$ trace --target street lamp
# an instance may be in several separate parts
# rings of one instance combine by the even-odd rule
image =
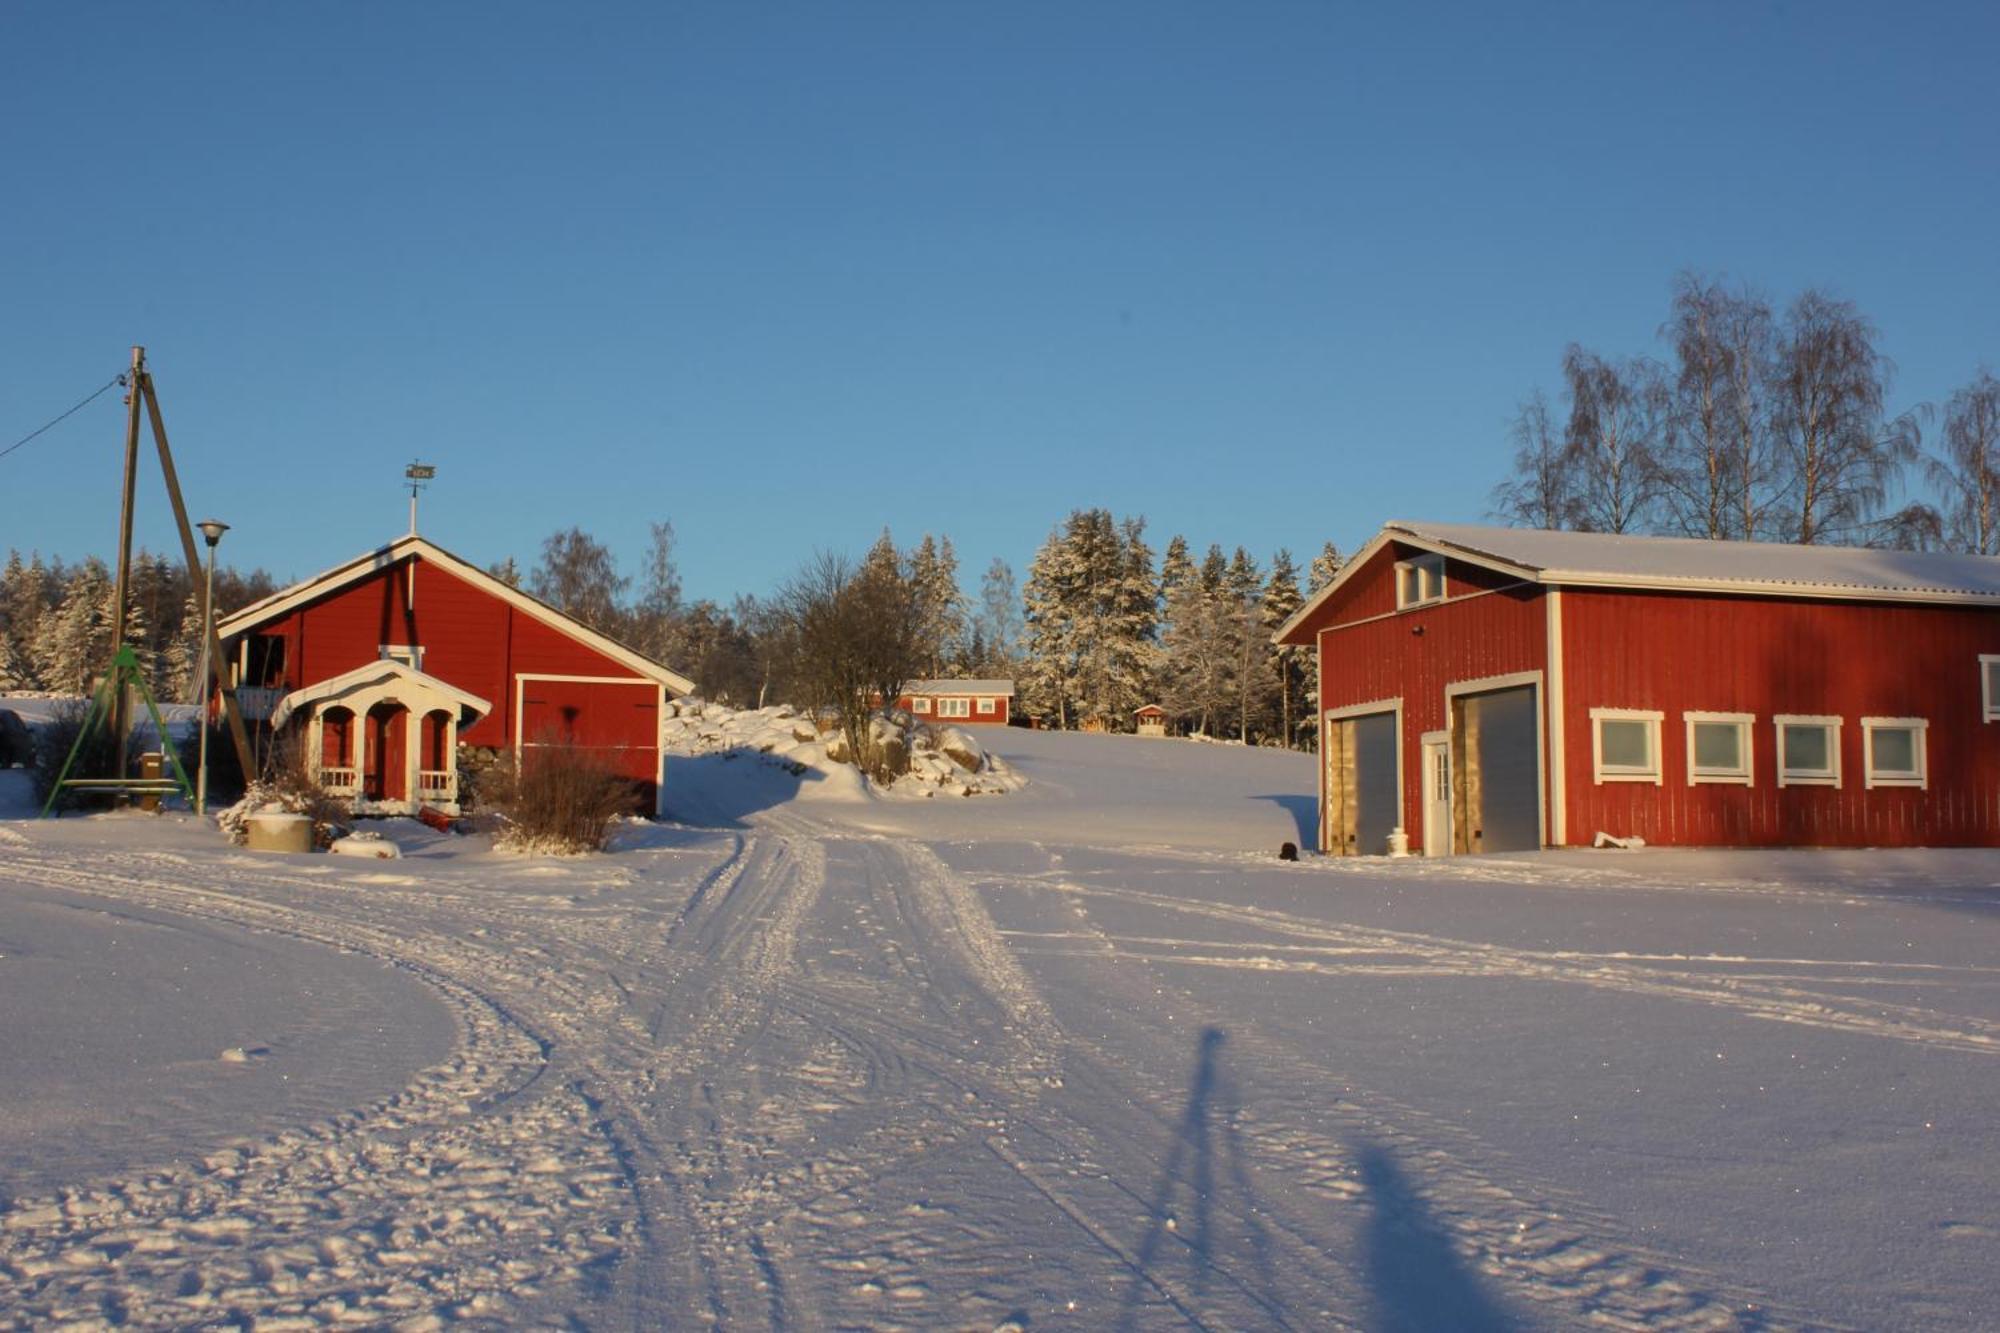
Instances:
[[[230,525],[211,519],[197,523],[206,541],[208,553],[203,611],[204,618],[202,659],[208,662],[208,670],[205,674],[202,711],[199,720],[198,769],[195,809],[197,816],[205,815],[207,793],[209,716],[215,676],[220,664],[211,657],[214,635],[213,592],[216,546]]]

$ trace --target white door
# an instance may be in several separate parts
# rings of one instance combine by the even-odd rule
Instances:
[[[1424,785],[1423,851],[1426,856],[1444,856],[1450,853],[1452,842],[1450,751],[1448,733],[1426,733],[1422,738]]]

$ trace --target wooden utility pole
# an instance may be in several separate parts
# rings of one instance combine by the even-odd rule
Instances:
[[[142,400],[151,428],[193,587],[204,588],[203,570],[188,518],[153,382],[145,366],[143,346],[134,346],[128,382],[128,409],[119,544],[112,617],[114,653],[125,646],[126,609],[131,559],[138,446]],[[256,776],[255,760],[221,652],[204,597],[204,623],[209,625],[207,654],[213,683],[222,700],[222,708],[246,781]],[[123,781],[127,772],[125,745],[128,727],[128,708],[122,687],[108,703],[110,732],[115,739],[114,777]],[[205,705],[199,725],[209,725]]]
[[[112,628],[111,640],[114,652],[124,645],[131,555],[140,415],[140,381],[143,374],[144,347],[134,345],[127,388],[128,417],[125,444],[120,527],[111,622]],[[113,775],[120,780],[126,776],[125,740],[128,727],[126,699],[122,687],[110,701],[110,731],[115,740]]]

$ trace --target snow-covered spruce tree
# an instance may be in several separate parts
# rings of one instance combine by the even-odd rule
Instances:
[[[0,635],[13,659],[11,673],[14,684],[0,688],[27,689],[46,688],[42,682],[35,647],[48,614],[49,578],[38,554],[25,564],[16,551],[10,551],[4,572],[0,574]]]
[[[1308,578],[1307,597],[1315,595],[1333,581],[1346,561],[1333,541],[1326,541],[1321,552],[1311,563]]]
[[[1262,627],[1261,605],[1264,581],[1255,561],[1240,545],[1231,559],[1227,576],[1228,626],[1232,650],[1237,733],[1240,743],[1249,744],[1253,734],[1261,734],[1275,709],[1276,681],[1271,662],[1274,652]]]
[[[161,658],[159,673],[160,698],[178,702],[197,702],[200,692],[197,674],[201,665],[202,614],[198,597],[191,593],[184,601],[176,631]]]
[[[1198,734],[1209,735],[1225,716],[1232,697],[1234,658],[1230,648],[1228,601],[1226,594],[1228,564],[1219,545],[1211,545],[1203,563],[1179,581],[1166,610],[1164,641],[1165,665],[1161,673],[1161,705]]]
[[[995,556],[982,579],[980,605],[976,621],[976,632],[983,650],[970,656],[976,664],[975,674],[1012,679],[1019,671],[1024,627],[1020,598],[1014,573],[1005,560]]]
[[[1270,664],[1275,681],[1278,709],[1278,733],[1286,749],[1294,748],[1301,719],[1309,716],[1310,706],[1305,693],[1314,656],[1311,650],[1300,646],[1271,646]],[[1298,571],[1290,551],[1281,548],[1275,555],[1262,592],[1259,628],[1266,644],[1305,602],[1298,585]]]
[[[0,692],[32,688],[28,681],[27,666],[8,626],[0,625]]]
[[[109,610],[113,592],[110,577],[102,562],[93,558],[76,568],[52,617],[47,617],[34,645],[37,670],[45,688],[66,693],[87,693],[93,677],[108,664],[111,650]]]
[[[932,678],[945,676],[948,663],[960,660],[965,618],[965,600],[957,582],[957,559],[949,536],[939,540],[927,533],[907,559],[907,575],[918,601],[918,639],[920,666]]]
[[[1157,660],[1157,606],[1152,554],[1143,537],[1144,519],[1115,520],[1106,509],[1075,510],[1041,547],[1032,565],[1024,601],[1028,635],[1025,701],[1030,712],[1066,727],[1086,722],[1103,727],[1118,726],[1143,699]]]

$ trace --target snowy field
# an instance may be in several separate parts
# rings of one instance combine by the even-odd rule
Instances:
[[[96,1321],[144,1326],[484,1325],[767,1328],[1994,1328],[2000,1309],[2000,857],[1981,853],[1578,853],[1429,864],[1273,859],[1311,817],[1310,759],[1177,741],[982,732],[1027,786],[1005,795],[889,800],[740,754],[671,762],[672,824],[629,827],[615,855],[569,860],[515,858],[405,822],[387,825],[406,858],[383,863],[236,852],[185,817],[29,820],[22,774],[0,774],[0,1327]]]

